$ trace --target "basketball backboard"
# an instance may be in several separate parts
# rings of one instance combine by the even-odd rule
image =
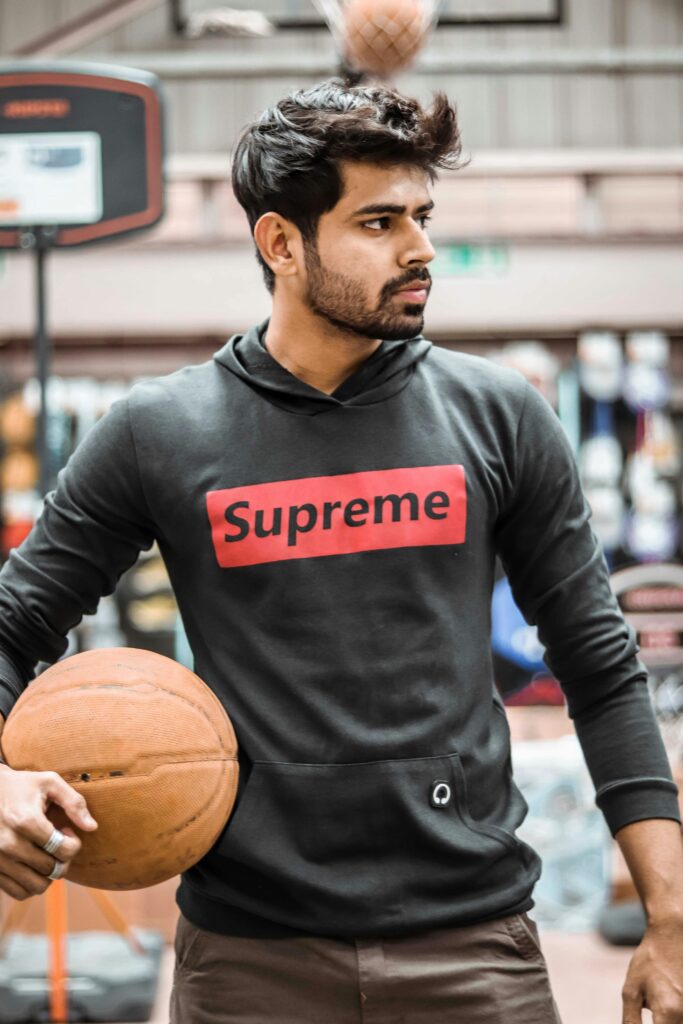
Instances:
[[[441,0],[439,7],[439,23],[457,24],[480,23],[508,24],[543,23],[554,23],[562,17],[563,4],[557,0]]]
[[[55,246],[71,246],[150,227],[161,218],[163,211],[163,150],[160,96],[156,76],[134,69],[62,62],[52,64],[25,61],[0,63],[0,248],[22,247],[22,229],[51,227]]]
[[[463,26],[489,24],[499,25],[514,24],[561,24],[566,0],[439,0],[439,23],[443,25]],[[235,0],[230,0],[229,7],[241,11],[258,11],[274,22],[277,29],[314,28],[325,24],[315,0]],[[188,16],[217,6],[214,0],[174,0],[174,5],[180,16]]]

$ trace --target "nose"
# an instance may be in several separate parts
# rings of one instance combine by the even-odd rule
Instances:
[[[403,248],[400,262],[403,267],[414,267],[417,263],[426,264],[435,258],[435,250],[425,230],[417,223],[413,221],[413,225],[409,232],[408,239]]]

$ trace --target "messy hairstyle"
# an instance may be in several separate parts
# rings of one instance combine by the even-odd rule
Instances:
[[[260,216],[273,210],[298,227],[305,245],[314,245],[320,216],[334,207],[342,197],[344,187],[338,161],[347,160],[389,165],[407,164],[424,168],[433,184],[439,168],[457,169],[461,146],[455,108],[441,90],[434,94],[431,109],[424,109],[419,102],[383,85],[352,85],[336,77],[307,89],[297,90],[270,107],[241,131],[232,155],[232,185],[235,196],[246,213],[252,233]],[[269,293],[274,291],[275,275],[255,247]]]

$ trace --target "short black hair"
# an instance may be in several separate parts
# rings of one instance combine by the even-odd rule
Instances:
[[[439,168],[457,169],[462,145],[455,108],[443,91],[434,92],[432,106],[427,110],[416,100],[382,85],[352,85],[340,78],[332,78],[312,87],[292,92],[243,129],[233,149],[231,177],[234,194],[245,211],[252,231],[260,216],[273,210],[297,226],[306,244],[314,241],[320,216],[335,207],[344,192],[338,161],[347,160],[389,165],[407,164],[422,167],[434,182]],[[269,292],[274,292],[275,276],[256,246],[256,253]]]

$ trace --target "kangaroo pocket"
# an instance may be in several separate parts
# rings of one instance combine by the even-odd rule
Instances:
[[[505,905],[505,893],[519,892],[524,860],[517,837],[492,822],[475,821],[469,814],[465,779],[459,755],[455,752],[435,757],[343,764],[254,763],[237,807],[216,846],[201,865],[211,871],[214,894],[246,910],[295,927],[323,934],[362,934],[364,922],[370,919],[378,931],[389,931],[402,921],[420,922],[421,917],[433,923],[441,912],[445,920],[481,916]]]

